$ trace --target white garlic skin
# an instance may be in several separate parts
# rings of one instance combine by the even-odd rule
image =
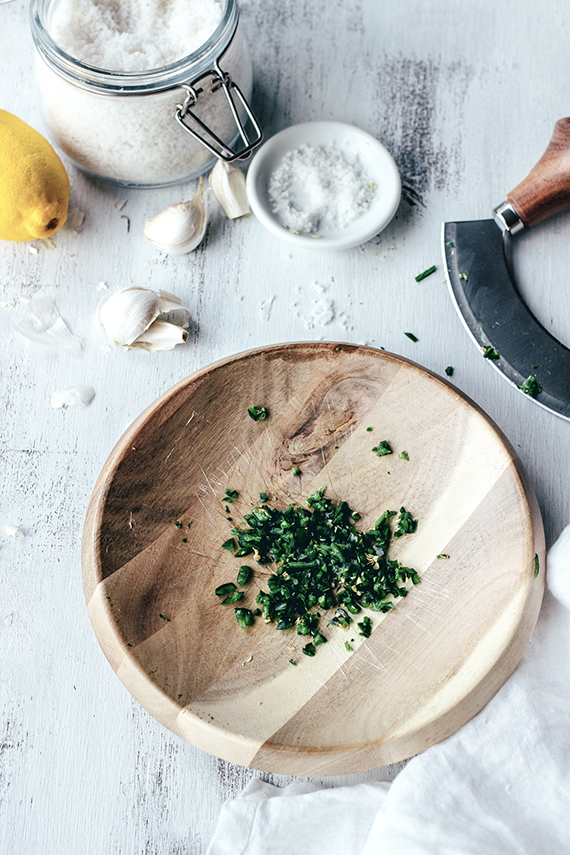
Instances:
[[[209,186],[222,210],[229,219],[236,219],[248,215],[251,211],[247,196],[245,174],[232,163],[228,163],[219,159],[209,177]]]
[[[203,199],[202,193],[203,187],[203,180],[201,176],[196,194],[192,199],[186,202],[174,204],[158,215],[146,221],[144,231],[146,239],[159,250],[171,254],[186,254],[195,249],[201,242],[205,234],[209,219],[207,194]]]
[[[86,407],[90,405],[95,395],[95,390],[89,386],[76,385],[57,392],[53,393],[50,400],[51,406],[55,409],[61,408],[64,409],[71,406],[81,406]]]
[[[160,316],[173,313],[182,324],[189,318],[188,308],[184,307],[178,297],[163,291],[154,291],[150,289],[135,286],[120,290],[107,297],[99,311],[99,319],[109,339],[114,343],[129,347],[150,350],[172,349],[176,344],[186,342],[187,334],[179,323],[171,323],[165,320],[156,321]],[[149,336],[149,330],[156,324],[161,324]]]

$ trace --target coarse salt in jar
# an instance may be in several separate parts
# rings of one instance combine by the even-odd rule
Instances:
[[[48,132],[56,146],[83,172],[123,185],[139,187],[163,186],[188,181],[208,171],[218,156],[227,161],[246,156],[261,140],[261,131],[249,106],[252,84],[252,66],[245,40],[239,24],[236,0],[31,0],[31,30],[37,50],[36,85]]]

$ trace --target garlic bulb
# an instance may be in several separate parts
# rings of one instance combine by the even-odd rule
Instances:
[[[219,159],[209,177],[209,185],[224,214],[231,219],[236,219],[250,214],[250,208],[247,196],[245,175],[238,167]]]
[[[108,337],[113,343],[121,344],[127,348],[136,348],[148,350],[162,350],[171,349],[177,344],[187,340],[188,332],[181,327],[189,318],[188,309],[182,305],[178,297],[163,291],[156,291],[136,286],[123,289],[106,298],[99,311],[99,319]]]
[[[202,199],[203,180],[200,176],[198,190],[190,201],[172,205],[160,214],[146,221],[144,232],[145,236],[149,242],[162,251],[171,254],[185,254],[195,249],[202,242],[208,223],[208,204],[207,195]]]

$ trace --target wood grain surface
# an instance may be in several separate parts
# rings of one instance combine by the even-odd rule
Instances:
[[[544,534],[533,491],[525,482],[516,455],[488,418],[454,388],[410,362],[378,350],[330,343],[303,343],[264,348],[218,362],[179,383],[142,414],[118,444],[101,473],[87,515],[83,551],[84,581],[90,616],[105,653],[124,684],[159,721],[196,746],[233,762],[272,772],[302,775],[353,773],[404,759],[449,735],[480,710],[515,668],[534,625],[542,597],[544,574],[534,577],[535,553],[544,565]],[[246,630],[238,628],[232,607],[222,607],[213,589],[235,578],[241,561],[220,546],[265,491],[281,509],[293,502],[301,504],[320,486],[333,501],[345,500],[363,516],[359,525],[369,529],[384,510],[404,506],[419,520],[418,531],[396,541],[390,555],[419,571],[422,581],[386,615],[370,612],[375,630],[367,640],[355,628],[335,629],[313,659],[300,654],[304,642],[294,629],[279,632],[261,620]],[[255,608],[254,598],[276,567],[253,564],[256,576],[242,605]],[[270,408],[268,421],[253,421],[246,410],[254,403]],[[223,500],[227,487],[240,493],[228,523]],[[371,448],[385,438],[395,453],[379,459]],[[298,666],[291,667],[292,649]]]

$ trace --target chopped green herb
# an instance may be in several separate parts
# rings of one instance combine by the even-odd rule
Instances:
[[[533,363],[532,366],[533,370],[534,369],[538,368],[538,364],[537,363]]]
[[[417,336],[410,332],[406,332],[404,333],[411,341],[416,342],[420,341],[419,340]]]
[[[454,367],[452,366],[447,366],[445,370],[446,375],[448,376],[452,376],[454,371]]]
[[[415,279],[416,283],[421,281],[432,274],[437,270],[437,266],[433,265],[416,276]]]
[[[387,440],[382,440],[378,445],[372,448],[372,451],[376,453],[379,457],[388,455],[393,453],[392,449],[390,445]]]
[[[366,430],[368,432],[372,432],[373,428],[371,427],[367,427]]]
[[[459,273],[459,278],[463,280],[467,281],[468,277],[466,273],[461,273],[460,275]]]
[[[245,628],[253,625],[254,621],[254,616],[250,609],[242,608],[236,608],[235,611],[236,621],[240,627]]]
[[[289,663],[295,666],[297,666],[297,662],[293,659],[291,658],[289,661]]]
[[[236,544],[234,539],[232,538],[227,539],[222,545],[222,548],[229,551],[233,551],[232,552],[236,550]]]
[[[409,456],[407,452],[406,451],[402,451],[399,455],[399,458],[404,460],[409,461]]]
[[[262,502],[264,502],[268,500],[269,499],[269,495],[268,494],[264,492],[260,492],[259,495],[259,500]]]
[[[300,468],[296,466],[294,466],[291,471],[294,476],[299,476],[302,474]]]
[[[526,394],[535,399],[542,391],[542,386],[540,382],[533,376],[535,375],[530,375],[519,388]]]
[[[256,406],[252,406],[248,408],[248,413],[253,420],[257,421],[262,420],[266,420],[269,415],[269,410],[265,407]]]
[[[436,556],[437,559],[448,559],[450,558],[449,554],[447,554],[441,553]]]
[[[232,582],[222,584],[215,589],[215,594],[220,597],[224,597],[236,591],[236,585]]]
[[[179,528],[183,527],[182,526],[182,522],[178,521],[175,521],[174,525]]]
[[[418,522],[404,507],[401,507],[396,531],[394,533],[394,537],[398,538],[406,534],[413,533],[416,531]]]
[[[237,578],[237,584],[242,586],[248,584],[252,577],[253,573],[253,569],[246,565],[242,565],[238,573]]]
[[[182,540],[183,543],[187,543],[187,538],[185,537],[183,537]]]
[[[339,345],[337,345],[334,349],[335,352],[340,352],[341,350],[341,346]]]
[[[244,592],[240,591],[235,591],[227,596],[222,600],[222,604],[231,604],[239,601],[244,597]]]
[[[261,616],[262,614],[262,613],[261,609],[257,608],[254,611],[253,609],[253,614],[256,616]]]
[[[355,527],[355,513],[344,500],[336,503],[325,497],[325,487],[307,498],[307,508],[292,503],[284,511],[266,504],[253,506],[251,512],[244,515],[245,524],[231,529],[241,551],[251,552],[259,564],[274,564],[273,572],[267,578],[267,589],[258,591],[256,602],[265,622],[274,624],[277,630],[285,631],[295,629],[298,635],[307,637],[309,651],[328,641],[319,628],[322,611],[334,610],[330,625],[347,628],[363,607],[382,612],[392,610],[396,599],[407,595],[406,579],[417,585],[420,579],[416,571],[387,556],[391,538],[414,532],[418,522],[402,506],[396,530],[393,534],[391,520],[396,511],[385,511],[369,531],[361,531]],[[222,587],[222,595],[229,596],[238,589],[232,582]],[[362,620],[359,629],[370,628],[367,620]]]
[[[350,652],[350,651],[354,650],[353,649],[351,645],[348,641],[345,641],[344,644],[346,650]]]
[[[372,622],[369,616],[365,616],[362,621],[357,624],[359,630],[359,634],[365,638],[369,638],[371,634],[372,630]]]
[[[191,521],[189,522],[188,522],[187,526],[190,530],[192,523],[192,521]]]
[[[453,241],[449,241],[447,244],[448,247],[451,248],[455,248],[455,243]]]
[[[165,621],[168,622],[170,622],[170,618],[161,613],[159,613],[159,617]]]
[[[484,358],[491,360],[496,360],[500,359],[500,352],[496,349],[490,345],[486,345],[481,348]]]
[[[539,571],[539,558],[537,554],[535,554],[534,559],[534,578],[538,577]]]
[[[350,518],[355,521],[358,521],[361,517],[361,515],[357,512],[355,511],[350,514]]]
[[[303,653],[308,656],[312,657],[315,656],[316,651],[315,646],[312,642],[309,642],[308,644],[303,647]]]

